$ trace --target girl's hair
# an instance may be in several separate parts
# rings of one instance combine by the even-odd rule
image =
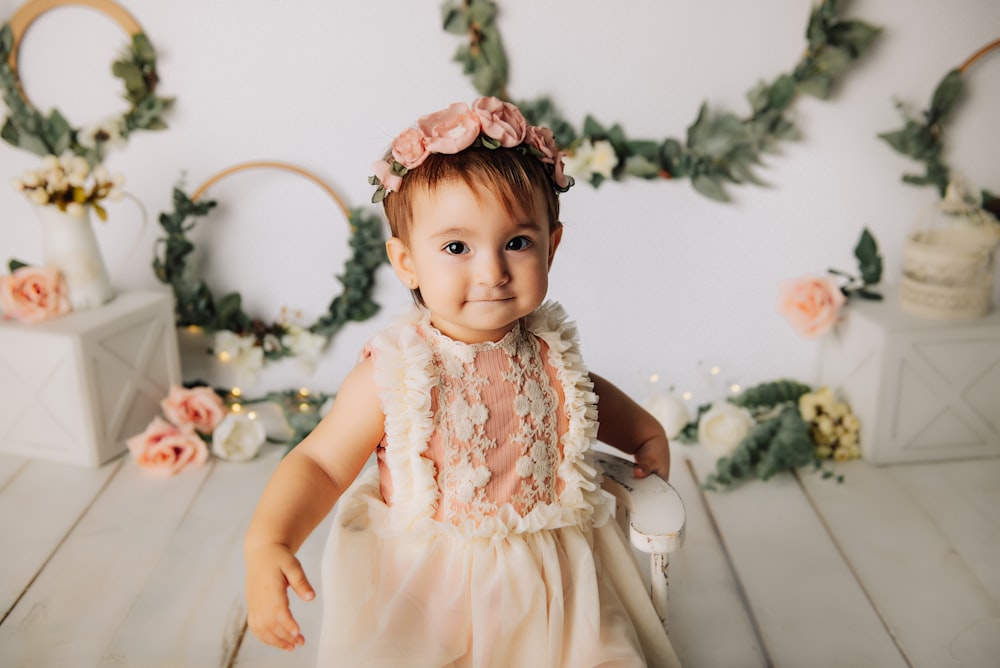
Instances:
[[[413,195],[417,192],[431,192],[442,183],[449,181],[463,181],[477,196],[483,189],[498,198],[507,213],[514,218],[523,215],[538,217],[544,212],[536,211],[536,194],[541,193],[544,198],[550,231],[560,227],[558,193],[554,190],[549,170],[538,158],[519,148],[505,149],[489,149],[476,145],[454,154],[430,154],[419,167],[407,173],[398,190],[383,200],[384,211],[389,222],[392,235],[407,241],[413,213]]]

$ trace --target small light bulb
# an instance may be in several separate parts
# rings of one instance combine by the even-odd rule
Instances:
[[[713,375],[719,375],[721,371],[720,367],[716,365],[716,366],[711,367],[710,372]]]
[[[242,393],[241,389],[238,387],[233,387],[230,392],[231,396],[235,397],[239,397],[243,394]]]
[[[230,358],[230,354],[226,351],[223,351],[218,354],[218,359],[223,362],[227,362]]]
[[[660,378],[659,374],[654,373],[649,376],[649,382],[652,383],[658,383],[660,379]]]
[[[693,393],[689,391],[685,391],[682,395],[682,398],[686,401],[692,399],[693,395]]]
[[[299,411],[304,413],[309,411],[309,404],[304,402],[299,404]]]
[[[737,393],[741,390],[741,386],[737,383],[732,383],[734,384],[731,384],[729,389],[733,394]]]
[[[254,420],[257,418],[257,414],[255,411],[251,411],[247,413],[247,417],[252,420]]]
[[[310,393],[310,392],[307,387],[303,387],[298,390],[299,395],[303,397],[308,397]]]
[[[231,406],[231,411],[234,413],[240,413],[242,410],[242,405],[234,402]]]

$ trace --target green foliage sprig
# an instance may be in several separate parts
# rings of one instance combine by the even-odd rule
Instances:
[[[92,165],[101,162],[110,143],[127,138],[131,132],[138,130],[156,130],[166,128],[163,116],[173,103],[173,98],[158,97],[154,93],[159,80],[156,68],[156,54],[148,38],[142,33],[134,34],[123,54],[112,66],[113,75],[123,80],[125,87],[125,96],[131,107],[115,124],[113,129],[97,129],[88,139],[81,128],[76,128],[54,107],[46,117],[24,96],[18,72],[10,66],[9,59],[13,49],[13,33],[8,22],[0,30],[0,90],[9,112],[0,133],[2,139],[13,146],[40,155],[61,155],[68,150],[84,158]]]
[[[160,214],[159,223],[166,236],[158,238],[153,263],[154,274],[162,283],[170,285],[176,301],[176,321],[178,326],[197,326],[209,332],[228,330],[242,336],[253,336],[264,351],[265,358],[275,360],[294,354],[282,341],[282,336],[288,332],[287,324],[279,322],[269,323],[249,315],[243,310],[240,292],[232,292],[217,299],[203,279],[197,277],[189,256],[196,248],[188,237],[198,218],[206,215],[217,205],[214,200],[192,201],[179,187],[173,190],[174,212]],[[360,208],[351,210],[349,219],[351,234],[349,242],[352,252],[343,273],[337,277],[343,288],[343,292],[331,301],[328,310],[306,329],[312,334],[324,337],[329,341],[346,322],[367,320],[380,308],[372,298],[375,270],[386,261],[381,220],[374,215]],[[270,336],[271,345],[264,346],[264,338]]]
[[[708,475],[702,485],[704,489],[714,490],[731,487],[742,481],[753,479],[767,480],[778,473],[792,471],[812,463],[818,470],[823,468],[808,422],[801,416],[798,405],[800,398],[813,391],[809,385],[788,379],[760,383],[726,400],[749,411],[755,422],[746,436],[728,456],[717,459],[715,471]],[[711,403],[698,406],[696,418],[688,423],[676,439],[682,443],[692,443],[697,440],[699,420],[711,407]],[[831,471],[823,469],[823,478],[834,476]]]
[[[840,19],[837,0],[825,0],[812,10],[806,32],[808,47],[793,71],[757,85],[747,93],[751,108],[750,116],[741,117],[729,112],[714,112],[704,102],[685,139],[629,139],[619,123],[607,127],[588,114],[579,132],[561,114],[551,99],[545,97],[517,103],[531,124],[550,126],[559,145],[572,150],[586,140],[610,142],[618,159],[610,177],[618,181],[630,176],[648,179],[689,178],[696,191],[716,201],[730,201],[725,184],[764,183],[755,173],[764,153],[773,152],[777,141],[796,139],[799,131],[785,113],[800,92],[825,99],[831,95],[837,81],[873,44],[881,30],[861,21]],[[511,100],[507,90],[508,64],[496,23],[497,5],[491,0],[445,0],[442,7],[443,27],[447,32],[467,37],[454,56],[479,93]],[[605,180],[605,175],[596,173],[589,178],[595,188]]]
[[[882,295],[871,289],[880,282],[883,269],[883,262],[875,238],[865,227],[854,250],[854,254],[858,261],[859,277],[830,267],[828,272],[847,280],[840,287],[841,292],[848,298],[857,297],[864,299],[877,301],[882,300]]]
[[[956,106],[962,99],[965,85],[963,79],[964,72],[980,56],[1000,45],[1000,39],[980,50],[959,67],[948,71],[935,88],[928,108],[917,116],[909,112],[903,102],[897,101],[896,106],[901,112],[905,121],[902,128],[877,135],[898,152],[924,164],[924,174],[905,173],[902,178],[904,182],[919,186],[932,185],[937,189],[939,196],[944,197],[953,172],[943,157],[945,126],[952,116]],[[981,190],[981,206],[1000,219],[1000,197],[986,190]]]

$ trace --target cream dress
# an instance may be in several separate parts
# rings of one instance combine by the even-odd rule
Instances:
[[[386,420],[377,466],[367,469],[341,498],[323,559],[323,616],[318,666],[439,668],[445,666],[513,668],[676,666],[678,662],[649,598],[630,549],[616,523],[610,520],[610,502],[600,490],[599,473],[587,456],[597,430],[597,399],[579,354],[575,330],[558,304],[546,303],[498,342],[466,344],[449,339],[430,325],[428,312],[419,311],[373,339],[364,353],[373,357],[376,382]]]

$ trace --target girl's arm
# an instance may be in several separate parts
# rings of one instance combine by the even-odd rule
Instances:
[[[656,474],[665,480],[669,478],[670,464],[669,443],[663,427],[656,418],[610,382],[591,372],[595,392],[598,396],[599,427],[598,432],[599,440],[634,456],[636,461],[635,477],[645,477],[650,474]]]
[[[357,476],[381,439],[384,431],[384,420],[374,382],[371,359],[359,364],[345,379],[329,412],[312,432],[283,459],[264,490],[250,523],[244,542],[248,626],[264,642],[287,650],[305,642],[289,608],[287,588],[291,587],[304,600],[313,600],[315,594],[295,554],[307,537],[330,511],[336,501]]]

